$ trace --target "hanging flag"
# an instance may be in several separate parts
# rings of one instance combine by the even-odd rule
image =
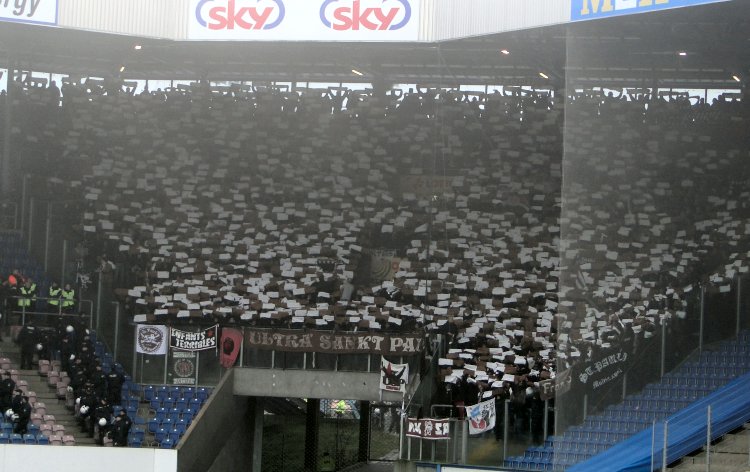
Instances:
[[[380,388],[381,390],[405,393],[408,380],[408,364],[395,364],[388,361],[383,357],[381,357],[381,367]]]
[[[163,355],[167,353],[168,343],[167,345],[168,329],[165,325],[137,325],[136,332],[136,350],[138,353],[154,355]]]
[[[496,416],[495,403],[494,399],[491,399],[472,406],[465,406],[466,414],[469,421],[469,434],[479,434],[491,430],[495,427]]]
[[[189,331],[185,331],[173,328],[170,331],[170,347],[177,350],[188,351],[197,351],[217,348],[217,338],[218,324],[197,332]]]
[[[220,362],[223,368],[231,368],[235,363],[239,354],[242,343],[242,339],[243,337],[241,332],[232,328],[222,328],[221,333],[221,347]]]

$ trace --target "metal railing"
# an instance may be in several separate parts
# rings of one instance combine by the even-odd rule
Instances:
[[[8,301],[15,302],[9,310],[10,315],[14,315],[18,316],[21,325],[25,325],[27,321],[27,316],[36,318],[41,317],[47,318],[53,316],[68,318],[79,318],[84,317],[89,319],[89,329],[95,329],[93,324],[94,318],[91,314],[93,307],[93,301],[85,299],[75,301],[76,305],[73,305],[74,313],[71,313],[63,311],[62,303],[63,299],[59,298],[41,297],[34,297],[30,299],[22,296],[12,296],[7,299]],[[61,302],[56,306],[56,311],[35,311],[30,307],[22,306],[18,306],[18,300],[30,300],[31,306],[35,305],[40,301],[57,300]],[[80,309],[88,305],[88,311]],[[6,324],[11,324],[11,320],[6,319]],[[47,304],[48,307],[55,306]]]

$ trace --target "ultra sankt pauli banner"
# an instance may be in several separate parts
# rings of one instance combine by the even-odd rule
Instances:
[[[276,330],[245,328],[244,333],[244,341],[246,350],[251,348],[290,352],[312,352],[342,354],[374,354],[407,356],[419,354],[424,349],[424,333],[419,332],[392,334],[380,334],[353,332],[310,331]]]

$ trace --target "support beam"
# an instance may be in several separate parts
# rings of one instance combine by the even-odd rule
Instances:
[[[263,397],[251,397],[249,408],[249,413],[251,433],[252,462],[250,469],[251,472],[262,472],[262,455],[263,433],[264,405],[264,401]]]
[[[369,458],[370,428],[370,401],[362,401],[360,404],[359,439],[358,448],[358,462],[367,462]]]
[[[304,472],[317,472],[319,434],[320,400],[316,399],[308,398],[307,403],[304,451],[305,451],[304,462]]]

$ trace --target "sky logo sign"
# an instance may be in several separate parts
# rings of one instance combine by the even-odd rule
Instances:
[[[203,27],[213,31],[228,30],[244,30],[248,31],[257,30],[267,30],[275,28],[281,24],[284,19],[286,11],[282,0],[199,0],[195,10],[196,21]]]
[[[320,10],[320,20],[326,27],[335,31],[359,31],[363,30],[376,31],[392,31],[401,29],[408,24],[412,16],[412,8],[408,0],[325,0],[322,4]]]

